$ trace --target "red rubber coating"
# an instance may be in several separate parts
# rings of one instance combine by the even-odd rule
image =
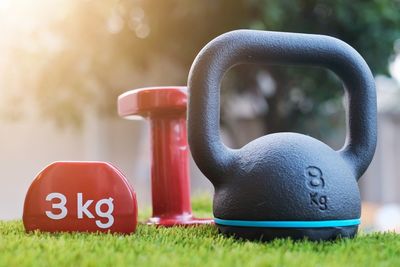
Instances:
[[[29,188],[24,203],[23,222],[27,232],[38,230],[45,232],[107,232],[127,234],[134,233],[137,225],[137,206],[136,195],[123,174],[116,168],[107,162],[55,162],[43,169],[34,180]]]
[[[125,117],[135,116],[138,115],[144,117],[152,117],[156,115],[161,115],[163,118],[166,114],[175,113],[181,113],[186,111],[187,103],[187,87],[154,87],[150,88],[146,88],[131,90],[118,97],[118,112],[120,116]]]
[[[148,223],[167,227],[174,226],[185,226],[214,223],[212,219],[198,219],[193,217],[190,200],[190,181],[188,169],[188,149],[186,125],[187,91],[187,87],[156,87],[132,90],[121,95],[118,100],[118,112],[120,116],[126,117],[139,115],[148,119],[151,125],[151,139],[152,159],[151,170],[152,200],[153,214]]]

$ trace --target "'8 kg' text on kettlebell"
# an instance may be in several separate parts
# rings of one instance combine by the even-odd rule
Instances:
[[[311,166],[306,169],[305,173],[306,177],[307,177],[306,182],[308,186],[311,190],[309,193],[310,201],[311,206],[316,206],[319,210],[323,211],[328,209],[328,198],[325,194],[321,194],[320,190],[322,190],[325,186],[325,179],[323,178],[323,174],[320,168],[313,166]]]

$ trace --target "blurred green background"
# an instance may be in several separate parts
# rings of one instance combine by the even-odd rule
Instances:
[[[207,0],[199,1],[177,0],[117,1],[113,0],[95,1],[31,1],[31,9],[43,9],[38,13],[48,13],[32,20],[28,34],[15,43],[8,53],[15,64],[4,71],[6,77],[12,76],[24,85],[23,94],[30,91],[43,115],[60,125],[81,125],[82,106],[92,105],[105,114],[115,115],[116,97],[126,89],[144,86],[171,84],[186,84],[187,73],[196,54],[211,39],[227,31],[240,28],[325,34],[337,37],[352,45],[366,59],[374,74],[388,74],[388,63],[400,49],[400,42],[394,43],[400,36],[400,0],[347,1],[305,0],[300,1],[284,0]],[[340,100],[342,93],[340,84],[334,75],[324,70],[306,68],[258,66],[236,67],[227,77],[224,88],[225,95],[249,93],[264,98],[265,103],[259,103],[253,115],[261,117],[265,132],[285,131],[289,130],[306,132],[317,137],[321,137],[343,124],[343,115]],[[21,107],[16,105],[24,95],[12,92],[9,97],[8,106],[2,116],[17,119],[23,116]],[[141,80],[140,73],[151,72],[158,61],[167,61],[167,66],[157,76],[156,82],[148,78]],[[31,12],[23,3],[28,1],[10,1],[11,12],[26,8],[25,12]],[[2,79],[0,86],[13,89],[13,79]],[[274,88],[263,88],[266,79],[274,84]]]

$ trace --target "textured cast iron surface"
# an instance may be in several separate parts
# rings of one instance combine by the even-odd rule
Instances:
[[[245,30],[239,30],[226,33],[213,40],[203,48],[193,63],[189,76],[188,85],[190,93],[188,114],[189,142],[193,158],[200,169],[213,184],[215,188],[214,204],[213,208],[215,217],[228,220],[245,220],[282,221],[333,220],[356,219],[360,217],[360,198],[357,181],[370,164],[375,151],[377,134],[376,119],[376,96],[374,80],[369,68],[361,56],[350,46],[335,38],[319,35]],[[225,72],[233,66],[242,63],[289,64],[311,65],[322,67],[332,70],[342,79],[346,93],[346,105],[348,130],[345,144],[341,150],[336,151],[320,141],[305,135],[294,133],[284,133],[270,134],[256,139],[239,149],[228,148],[221,142],[219,133],[220,83]],[[335,229],[335,235],[350,236],[347,227]],[[271,234],[291,236],[293,232],[270,229]],[[219,227],[222,232],[238,232],[237,227]],[[303,236],[310,236],[310,230],[306,230]],[[332,229],[326,229],[330,234]]]
[[[285,238],[289,237],[294,240],[300,240],[306,238],[311,241],[334,240],[340,238],[352,238],[357,234],[358,226],[344,227],[318,228],[314,229],[300,228],[296,229],[280,228],[259,228],[237,227],[217,225],[220,232],[228,236],[232,236],[237,238],[241,238],[250,240],[261,241],[270,241],[276,238]]]

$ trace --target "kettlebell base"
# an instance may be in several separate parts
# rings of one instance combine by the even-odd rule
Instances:
[[[301,240],[306,239],[312,241],[323,241],[334,240],[340,238],[353,238],[357,233],[358,229],[358,225],[354,226],[333,227],[315,228],[274,228],[252,227],[244,227],[220,225],[217,225],[220,232],[226,236],[230,236],[243,239],[255,241],[261,241],[266,242],[281,238],[290,238],[293,240]]]

